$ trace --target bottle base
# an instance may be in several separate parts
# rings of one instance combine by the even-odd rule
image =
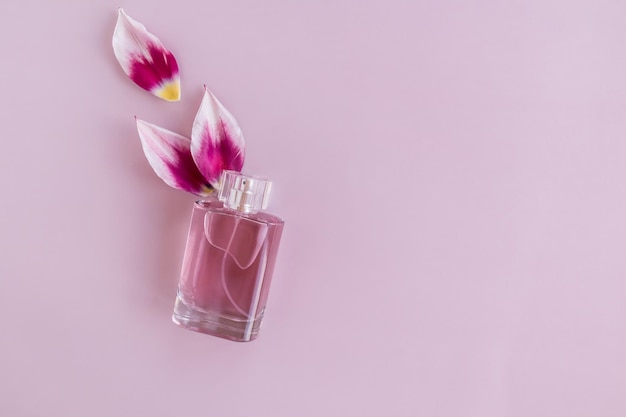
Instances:
[[[261,325],[263,314],[255,320],[245,320],[229,318],[218,314],[197,309],[186,305],[179,295],[177,295],[172,317],[172,321],[176,324],[186,329],[238,342],[246,342],[255,340],[258,336]]]

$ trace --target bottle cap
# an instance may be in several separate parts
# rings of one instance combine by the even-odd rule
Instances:
[[[271,186],[271,181],[258,177],[245,175],[235,171],[224,170],[222,174],[220,182],[221,186],[218,196],[219,200],[223,202],[225,207],[245,213],[255,213],[267,207]]]

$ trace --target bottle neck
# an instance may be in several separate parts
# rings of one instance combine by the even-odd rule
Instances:
[[[236,199],[232,200],[228,200],[223,202],[223,207],[228,210],[240,214],[248,215],[258,213],[260,209],[253,204],[247,204],[245,199]]]

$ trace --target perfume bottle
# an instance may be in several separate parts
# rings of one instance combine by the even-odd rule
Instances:
[[[194,206],[172,321],[185,328],[236,341],[250,341],[257,338],[263,317],[284,223],[279,217],[259,211],[266,208],[272,182],[265,179],[246,175],[233,171],[223,171],[221,179],[221,187],[217,199],[196,202]]]

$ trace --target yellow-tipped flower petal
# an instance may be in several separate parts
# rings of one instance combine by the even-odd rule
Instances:
[[[118,18],[112,41],[115,56],[128,77],[140,87],[163,99],[170,101],[180,101],[180,81],[178,65],[173,54],[167,50],[156,36],[147,31],[144,25],[132,19],[120,8],[118,12]]]
[[[159,89],[154,91],[153,94],[167,101],[179,101],[181,93],[180,84],[179,80],[168,83],[164,85]]]

